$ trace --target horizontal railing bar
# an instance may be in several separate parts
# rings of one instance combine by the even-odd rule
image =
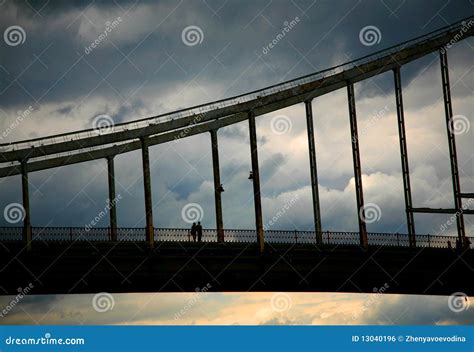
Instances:
[[[45,227],[33,226],[31,230],[48,231],[53,231],[57,232],[62,231],[79,230],[85,232],[92,232],[109,231],[111,227],[94,227],[89,230],[83,227]],[[316,232],[303,230],[266,230],[265,233],[270,234],[282,234],[292,236],[296,234],[299,236],[303,234],[315,236]],[[398,237],[401,239],[408,238],[408,234],[404,233],[378,232],[369,232],[368,236],[383,236]],[[327,234],[334,235],[359,235],[359,232],[345,231],[333,231],[327,230],[320,233],[327,236]],[[155,232],[171,231],[180,232],[187,234],[190,230],[190,228],[154,228]],[[447,235],[417,234],[416,237],[423,238],[423,237],[438,238],[456,238],[458,235]],[[257,230],[249,229],[224,229],[225,232],[247,233],[254,234]],[[116,229],[119,231],[145,231],[145,228],[139,227],[121,227]],[[7,231],[15,231],[22,232],[23,227],[16,226],[18,227],[0,227],[0,233]],[[208,233],[217,232],[217,229],[213,228],[206,228],[202,231]],[[466,236],[467,238],[471,238],[470,236]]]

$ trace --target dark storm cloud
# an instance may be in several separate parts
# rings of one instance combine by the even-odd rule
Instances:
[[[58,109],[54,111],[56,113],[60,115],[67,115],[74,109],[74,105],[68,105],[68,106],[61,108]]]
[[[277,153],[272,156],[271,159],[268,159],[261,163],[260,170],[262,181],[264,183],[274,175],[276,174],[279,169],[285,165],[287,157],[281,153]]]
[[[428,7],[415,2],[400,3],[396,1],[346,1],[338,3],[339,11],[333,11],[331,1],[316,2],[303,1],[291,3],[285,1],[263,2],[244,1],[236,2],[186,2],[180,5],[177,1],[145,2],[125,2],[118,5],[108,2],[63,2],[55,4],[36,2],[31,6],[22,2],[8,2],[2,6],[0,17],[3,28],[13,25],[23,25],[27,33],[27,42],[19,47],[9,47],[1,43],[2,58],[0,62],[9,74],[2,73],[5,87],[20,75],[18,81],[22,87],[15,83],[0,97],[2,106],[29,104],[34,98],[42,103],[50,101],[60,102],[86,97],[91,93],[95,96],[127,98],[133,90],[146,82],[143,91],[152,90],[156,95],[178,83],[196,79],[197,84],[204,86],[209,81],[223,83],[226,87],[219,96],[205,97],[209,101],[241,93],[326,68],[336,63],[342,63],[428,32],[463,18],[472,6],[468,1],[459,1],[443,8],[444,1],[431,1]],[[122,13],[123,19],[115,32],[88,55],[84,55],[84,49],[95,36],[87,37],[89,41],[79,38],[86,26],[99,36],[104,29],[106,21],[111,21]],[[186,47],[181,40],[181,30],[188,25],[199,25],[204,33],[203,43],[197,47]],[[375,25],[381,30],[382,38],[378,45],[367,47],[360,43],[358,33],[365,25]],[[287,36],[265,55],[261,51],[282,29],[285,22],[297,17],[301,20]],[[143,20],[139,8],[148,6],[156,11],[154,22],[135,36],[124,42]],[[91,22],[89,12],[98,11],[100,20]],[[406,72],[408,76],[415,76],[421,67]],[[381,85],[384,89],[390,87],[388,82]],[[366,94],[375,94],[368,89]],[[28,65],[32,66],[21,74]]]

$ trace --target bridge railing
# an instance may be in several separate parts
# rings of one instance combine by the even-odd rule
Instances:
[[[461,21],[418,37],[365,56],[361,58],[304,76],[257,90],[232,97],[219,100],[209,103],[203,104],[180,110],[155,116],[109,126],[101,132],[91,128],[91,129],[66,133],[22,141],[0,144],[0,152],[4,152],[33,147],[39,147],[45,145],[71,141],[96,136],[99,134],[107,134],[137,129],[172,120],[203,114],[210,111],[246,102],[296,87],[300,85],[333,75],[377,59],[386,56],[393,54],[410,46],[417,45],[437,38],[447,33],[460,30],[472,21],[472,16]]]
[[[103,242],[111,240],[111,228],[96,227],[92,228],[76,227],[32,227],[33,241],[56,242],[79,241]],[[265,242],[271,244],[316,244],[316,233],[312,231],[284,230],[267,230],[265,234]],[[408,247],[409,243],[408,234],[396,233],[368,233],[368,245],[377,246]],[[154,239],[158,242],[193,242],[194,240],[189,229],[177,228],[154,228]],[[323,245],[359,245],[359,232],[351,232],[323,231],[321,235]],[[416,247],[443,248],[448,248],[448,242],[455,248],[457,236],[441,235],[416,235]],[[228,243],[256,243],[256,230],[236,229],[225,229],[224,234],[224,240]],[[117,228],[117,240],[124,242],[140,242],[145,240],[145,228]],[[23,229],[22,227],[0,227],[0,242],[21,241]],[[201,242],[217,242],[217,229],[203,229]],[[474,237],[468,237],[473,248]]]

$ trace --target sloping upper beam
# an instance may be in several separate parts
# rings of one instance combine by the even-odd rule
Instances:
[[[418,47],[406,49],[396,54],[378,59],[359,67],[300,86],[291,89],[293,95],[279,101],[264,103],[263,98],[253,112],[258,116],[315,98],[346,86],[348,81],[353,83],[361,81],[417,59],[431,52],[438,50],[454,34],[451,34]],[[94,137],[89,142],[96,138],[106,137],[110,139],[118,134],[128,133],[132,136],[146,135],[150,132],[155,132],[156,135],[149,138],[149,146],[155,145],[206,132],[243,121],[248,118],[247,110],[217,119],[218,113],[221,109],[217,109],[201,116],[197,116],[166,122],[153,126],[144,128],[140,130],[121,132],[109,135]],[[136,140],[116,146],[108,147],[88,152],[81,152],[76,154],[37,161],[30,161],[27,165],[27,171],[31,172],[95,160],[140,149],[140,142]],[[68,148],[75,144],[82,148],[96,146],[88,144],[84,145],[85,140],[57,144],[38,148],[28,149],[30,158],[37,154],[42,155],[53,154],[49,152],[53,147],[59,149],[54,154],[65,152],[58,146],[68,144]],[[0,168],[0,178],[21,174],[20,166],[14,165]],[[14,161],[24,151],[20,150],[1,154],[4,160]],[[474,27],[464,36],[472,36]],[[287,92],[280,92],[273,95],[276,95],[290,94]],[[119,139],[109,143],[122,141]],[[239,107],[237,105],[226,109]],[[216,119],[209,122],[212,117]]]
[[[79,140],[63,142],[32,148],[21,149],[0,154],[0,162],[16,161],[25,159],[54,154],[102,145],[111,144],[153,135],[181,128],[198,123],[206,122],[228,116],[253,110],[256,116],[301,102],[327,93],[345,86],[347,81],[354,83],[384,72],[419,58],[449,43],[459,35],[459,28],[442,36],[401,50],[394,54],[390,54],[353,68],[324,78],[242,103],[210,111],[202,114],[198,114],[141,128],[84,138]],[[460,39],[461,40],[473,35],[474,31],[474,26],[471,26]]]

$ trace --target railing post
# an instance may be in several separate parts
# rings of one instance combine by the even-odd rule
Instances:
[[[450,88],[448,63],[446,50],[443,47],[440,51],[440,57],[444,102],[447,133],[449,149],[450,160],[452,181],[454,201],[454,205],[457,212],[456,217],[458,236],[460,243],[465,243],[465,231],[460,184],[458,166],[456,147],[455,136],[453,128],[454,124]]]
[[[71,243],[73,241],[72,228],[69,229],[69,235]]]
[[[264,236],[262,215],[261,194],[260,190],[259,167],[258,161],[257,138],[256,134],[255,115],[251,110],[248,114],[249,126],[250,147],[251,151],[252,176],[253,185],[254,199],[255,215],[257,238],[257,242],[260,254],[264,252]]]
[[[310,99],[305,102],[307,129],[308,140],[309,158],[310,163],[311,185],[312,189],[313,211],[314,222],[316,234],[316,240],[317,244],[322,244],[321,223],[320,206],[318,186],[318,179],[316,158],[316,154],[313,122],[312,103]]]
[[[154,248],[154,238],[153,215],[152,199],[151,186],[150,167],[149,162],[149,155],[148,140],[142,136],[141,141],[143,171],[144,192],[145,198],[146,225],[146,242],[148,243],[150,248]]]
[[[222,200],[221,194],[223,190],[221,185],[220,176],[219,158],[218,145],[217,130],[210,130],[211,138],[212,157],[213,167],[214,185],[215,207],[216,216],[217,238],[217,242],[224,242],[223,218],[222,213]]]
[[[115,184],[114,161],[114,156],[107,156],[108,176],[108,180],[109,196],[108,194],[110,211],[109,215],[110,219],[110,236],[109,240],[113,241],[113,242],[117,241],[117,224],[116,205]]]
[[[431,247],[430,234],[428,234],[428,247],[430,248]]]
[[[330,243],[330,233],[331,232],[327,231],[327,240],[328,246]]]
[[[32,251],[32,232],[30,216],[30,208],[29,189],[29,185],[27,167],[27,160],[22,160],[21,163],[22,185],[22,202],[24,212],[23,229],[23,242],[26,247],[27,251]]]
[[[405,209],[407,220],[407,226],[410,246],[415,247],[416,245],[414,217],[412,210],[412,200],[410,178],[406,138],[404,114],[402,90],[400,67],[397,67],[393,70],[394,74],[395,91],[397,114],[401,162],[403,178]]]
[[[362,179],[361,164],[360,160],[359,143],[357,125],[356,110],[354,88],[352,83],[348,82],[347,87],[350,122],[352,146],[353,161],[355,185],[356,190],[357,212],[359,223],[359,227],[360,245],[367,250],[368,246],[367,231],[366,226],[363,194]]]
[[[296,229],[294,230],[295,236],[294,234],[295,238],[295,242],[297,245],[298,241],[298,233]]]

